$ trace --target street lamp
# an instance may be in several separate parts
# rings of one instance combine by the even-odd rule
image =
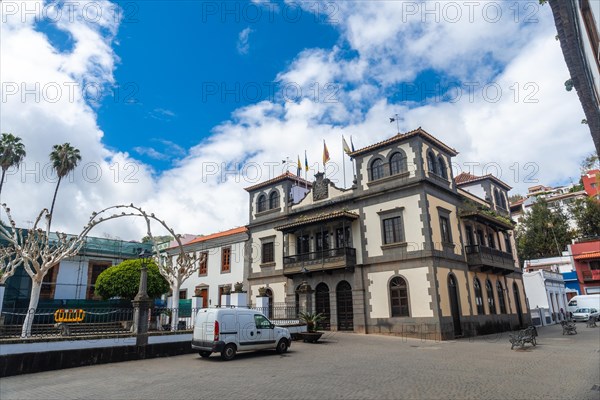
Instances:
[[[138,256],[141,262],[141,269],[139,289],[137,294],[132,302],[134,309],[134,333],[136,333],[136,346],[144,346],[148,343],[148,338],[147,334],[148,330],[148,316],[151,300],[147,293],[147,267],[149,260],[153,253],[147,249],[143,249]]]

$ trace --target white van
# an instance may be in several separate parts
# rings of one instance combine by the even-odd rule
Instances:
[[[215,352],[220,353],[223,360],[232,360],[238,351],[269,349],[274,349],[279,353],[285,353],[291,344],[291,336],[289,331],[285,328],[274,326],[268,318],[258,311],[242,308],[205,308],[198,311],[195,320],[192,342],[192,348],[199,351],[200,356],[206,358]]]
[[[596,310],[600,310],[600,294],[593,294],[591,295],[578,295],[573,297],[569,302],[567,307],[567,311],[574,313],[577,309],[584,308],[595,308]]]

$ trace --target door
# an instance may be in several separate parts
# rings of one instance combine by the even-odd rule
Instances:
[[[208,308],[208,289],[201,289],[200,294],[201,299],[202,297],[202,308]]]
[[[261,314],[255,314],[254,318],[256,329],[256,342],[257,348],[272,348],[275,342],[274,337],[274,327],[272,323],[265,316]]]
[[[517,282],[513,282],[513,288],[516,307],[519,323],[519,327],[523,327],[523,318],[520,299],[518,287],[516,283]]]
[[[324,318],[319,324],[320,329],[326,330],[330,330],[330,317],[331,313],[330,306],[329,290],[328,286],[324,283],[319,283],[316,288],[316,312],[323,314]]]
[[[338,326],[338,330],[343,331],[353,331],[353,315],[352,292],[350,284],[346,281],[342,281],[337,286],[336,293]]]
[[[450,303],[452,317],[454,329],[454,333],[455,337],[462,335],[462,330],[460,318],[460,312],[458,290],[456,280],[453,275],[449,275],[448,280]]]

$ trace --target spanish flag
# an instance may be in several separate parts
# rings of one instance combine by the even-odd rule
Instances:
[[[326,164],[330,159],[329,153],[326,145],[325,140],[323,140],[324,144],[323,155],[323,165],[325,166]]]

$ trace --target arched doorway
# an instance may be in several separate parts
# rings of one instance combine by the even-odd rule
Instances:
[[[346,281],[342,281],[337,285],[336,292],[337,308],[338,330],[343,331],[353,331],[353,315],[352,292],[351,285]]]
[[[513,281],[513,289],[516,306],[516,309],[518,317],[519,323],[519,327],[523,327],[523,318],[521,305],[518,286],[515,281],[514,283]]]
[[[315,298],[316,306],[316,312],[323,314],[324,318],[319,324],[320,328],[324,330],[330,330],[330,317],[331,313],[330,306],[329,290],[328,286],[324,283],[319,283],[316,288],[316,300]]]
[[[274,313],[273,295],[273,291],[269,288],[267,288],[265,294],[266,298],[267,296],[269,300],[268,303],[268,318],[273,319],[275,318]]]
[[[450,305],[452,317],[455,337],[462,335],[462,330],[460,318],[460,311],[459,302],[458,289],[456,279],[453,274],[449,274],[448,279],[448,289],[449,293]]]

